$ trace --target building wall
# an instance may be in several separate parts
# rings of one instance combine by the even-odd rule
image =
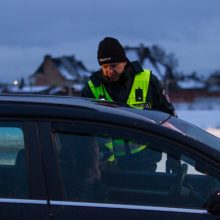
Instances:
[[[172,102],[193,102],[198,99],[205,98],[205,99],[216,98],[220,98],[220,92],[209,92],[206,90],[199,90],[193,89],[187,90],[183,90],[179,89],[181,90],[174,90],[169,92],[169,96]]]
[[[41,86],[44,85],[63,86],[67,83],[66,82],[65,78],[61,75],[56,66],[50,58],[45,58],[45,59],[42,65],[43,65],[42,72],[40,72],[31,77],[31,81],[33,85]]]

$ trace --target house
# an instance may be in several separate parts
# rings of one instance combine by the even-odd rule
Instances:
[[[193,110],[197,109],[208,110],[215,109],[220,107],[220,90],[210,90],[211,86],[204,81],[200,81],[193,79],[188,79],[186,80],[181,80],[177,82],[178,87],[177,89],[171,90],[169,92],[170,99],[171,99],[176,109],[189,109]]]
[[[207,95],[207,87],[205,83],[197,80],[191,79],[184,79],[186,80],[181,80],[177,81],[177,88],[175,89],[171,89],[168,91],[171,99],[174,103],[179,102],[186,102],[190,103],[194,101],[199,97],[206,97]]]
[[[212,93],[219,92],[220,94],[220,71],[217,71],[212,74],[210,76],[206,81],[207,84],[209,88],[209,92]]]
[[[39,67],[29,78],[30,84],[36,86],[55,86],[70,87],[75,83],[79,84],[80,83],[84,84],[87,80],[91,73],[88,70],[81,61],[76,60],[74,56],[64,56],[56,58],[51,57],[50,55],[46,55],[42,63]]]

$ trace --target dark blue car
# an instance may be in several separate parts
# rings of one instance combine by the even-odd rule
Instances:
[[[77,220],[86,219],[107,220],[126,219],[130,220],[141,219],[216,219],[220,219],[220,139],[189,123],[161,112],[132,109],[109,102],[69,97],[29,96],[25,95],[9,96],[1,95],[0,100],[0,219],[54,219],[73,219]]]

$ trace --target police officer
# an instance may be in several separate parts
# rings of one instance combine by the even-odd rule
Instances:
[[[90,78],[87,84],[82,91],[82,96],[85,97],[100,99],[111,100],[117,102],[124,103],[136,108],[143,109],[147,108],[161,111],[166,112],[172,115],[176,116],[175,110],[166,92],[162,87],[161,84],[155,75],[154,76],[150,70],[144,70],[138,61],[130,62],[126,56],[124,49],[118,40],[110,37],[106,37],[99,43],[97,55],[99,66],[100,64],[101,69],[93,74]]]
[[[130,105],[132,107],[142,109],[153,109],[171,114],[171,115],[176,116],[175,110],[166,92],[157,78],[150,70],[144,70],[138,61],[130,62],[126,56],[124,49],[118,40],[110,37],[106,37],[99,43],[97,55],[98,61],[101,68],[91,76],[87,84],[82,91],[82,96],[90,98],[103,99],[113,101]],[[176,170],[178,163],[168,157],[167,162],[167,173]],[[159,161],[162,155],[156,155],[154,159],[155,163]],[[146,150],[138,151],[138,152],[144,153]],[[146,145],[145,149],[148,149]]]

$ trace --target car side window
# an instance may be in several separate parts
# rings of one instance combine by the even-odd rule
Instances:
[[[99,202],[125,204],[188,208],[194,208],[205,209],[210,195],[215,188],[220,186],[218,172],[204,161],[184,151],[179,150],[178,146],[174,146],[169,142],[156,137],[132,138],[132,135],[128,137],[114,135],[106,133],[97,135],[87,134],[76,134],[56,132],[55,137],[60,169],[65,193],[65,200],[72,201]]]
[[[24,134],[22,128],[15,126],[6,125],[2,126],[0,123],[0,198],[28,198],[28,192],[27,175],[25,163],[25,155],[24,150],[25,146],[24,141]]]

